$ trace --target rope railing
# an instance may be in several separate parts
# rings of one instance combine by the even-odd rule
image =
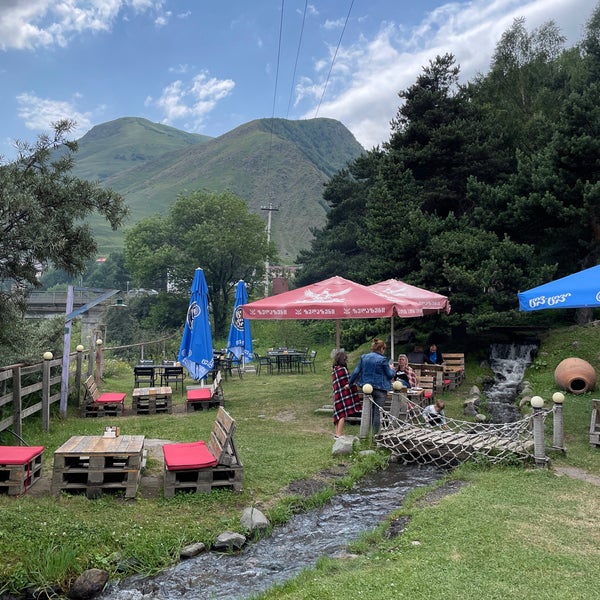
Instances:
[[[550,410],[539,409],[517,421],[506,423],[488,423],[464,421],[447,417],[433,424],[424,416],[422,408],[410,402],[405,394],[393,393],[390,410],[381,409],[374,403],[371,395],[364,394],[363,411],[380,410],[380,429],[373,439],[379,447],[386,448],[406,462],[415,462],[443,467],[452,467],[469,460],[483,460],[493,464],[517,460],[522,461],[535,460],[536,464],[545,465],[547,461],[544,450],[543,429],[545,419],[551,413],[556,414],[556,406]],[[541,445],[535,441],[536,421],[541,424]]]

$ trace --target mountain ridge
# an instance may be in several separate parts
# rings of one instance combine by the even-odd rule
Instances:
[[[346,127],[338,121],[324,118],[296,121],[281,119],[256,119],[214,138],[185,132],[137,117],[124,117],[95,127],[78,141],[80,150],[76,153],[73,174],[84,179],[93,180],[122,194],[131,209],[131,217],[124,230],[151,214],[163,213],[179,195],[202,189],[219,192],[229,190],[247,201],[251,211],[264,215],[263,208],[271,203],[277,210],[272,213],[272,237],[285,264],[293,262],[299,250],[309,247],[312,237],[311,228],[323,226],[328,208],[322,197],[323,187],[332,175],[365,151]],[[107,253],[122,247],[124,231],[112,232],[107,224],[98,219],[91,222],[97,236],[100,252]]]

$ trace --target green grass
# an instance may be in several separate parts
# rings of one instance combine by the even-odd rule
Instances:
[[[200,541],[210,544],[223,529],[241,531],[239,518],[244,507],[252,504],[261,508],[274,523],[283,523],[291,514],[328,499],[332,494],[386,461],[383,452],[368,459],[331,457],[333,425],[330,416],[315,413],[315,409],[331,402],[329,349],[318,348],[316,374],[290,375],[246,374],[242,380],[231,378],[224,383],[226,408],[237,421],[236,445],[245,468],[244,491],[240,494],[225,490],[204,494],[179,494],[171,500],[139,494],[134,502],[109,494],[93,501],[78,495],[29,495],[19,498],[0,496],[0,555],[0,592],[17,592],[28,586],[67,586],[77,574],[90,567],[105,568],[114,578],[135,572],[153,574],[177,561],[182,545]],[[432,505],[423,505],[424,489],[410,494],[398,514],[411,517],[406,532],[393,540],[375,531],[352,545],[355,559],[320,560],[318,567],[264,596],[268,598],[510,598],[592,598],[597,579],[596,566],[600,552],[600,494],[596,486],[539,469],[464,465],[448,475],[472,484]],[[50,433],[44,434],[34,418],[28,419],[23,436],[31,444],[46,446],[44,474],[50,476],[53,451],[73,434],[100,435],[107,424],[119,424],[122,433],[176,441],[206,439],[214,422],[214,411],[111,419],[80,419],[73,407],[65,419],[52,416]],[[525,374],[536,393],[548,400],[554,391],[553,370],[560,360],[574,354],[599,366],[593,327],[566,328],[543,341],[538,363]],[[600,449],[589,447],[590,395],[568,395],[564,406],[567,453],[552,452],[552,464],[577,466],[597,475],[600,471]],[[309,500],[284,494],[284,488],[292,481],[308,478],[343,461],[348,465],[351,475]],[[487,374],[485,367],[470,363],[467,356],[467,381],[457,390],[444,394],[448,414],[460,419],[463,401],[472,386]],[[102,389],[131,391],[133,379],[130,369],[121,369],[103,383]],[[160,461],[149,459],[145,474],[161,475]],[[173,396],[177,411],[184,401],[177,391]],[[358,425],[346,425],[345,433],[358,434]],[[360,351],[350,353],[349,365],[356,364]]]

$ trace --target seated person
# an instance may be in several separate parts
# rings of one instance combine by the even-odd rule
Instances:
[[[429,364],[434,364],[443,365],[443,359],[441,351],[436,347],[438,346],[434,343],[429,346],[429,350],[425,352],[424,355],[425,362]]]
[[[422,414],[426,424],[430,426],[442,426],[446,424],[446,419],[444,411],[445,403],[440,400],[436,400],[435,404],[429,405],[423,409]]]
[[[408,357],[404,354],[400,354],[398,357],[398,364],[396,370],[395,381],[402,381],[407,388],[412,388],[417,387],[418,383],[417,376],[413,368],[408,365]]]
[[[408,358],[408,362],[414,364],[425,364],[425,355],[423,351],[423,347],[419,345],[415,345],[413,351],[409,353]]]

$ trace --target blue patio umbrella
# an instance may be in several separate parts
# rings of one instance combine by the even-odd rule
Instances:
[[[214,365],[211,330],[208,313],[208,289],[202,268],[196,268],[191,290],[191,295],[178,358],[179,362],[186,368],[194,380],[200,380],[206,377],[208,373],[212,371]]]
[[[518,294],[520,311],[533,311],[545,309],[600,307],[600,265],[592,267],[531,289]]]
[[[236,285],[236,293],[231,325],[227,345],[227,350],[233,354],[239,362],[250,362],[253,357],[252,339],[249,319],[243,318],[242,305],[246,304],[248,300],[246,285],[244,281],[240,280]]]

